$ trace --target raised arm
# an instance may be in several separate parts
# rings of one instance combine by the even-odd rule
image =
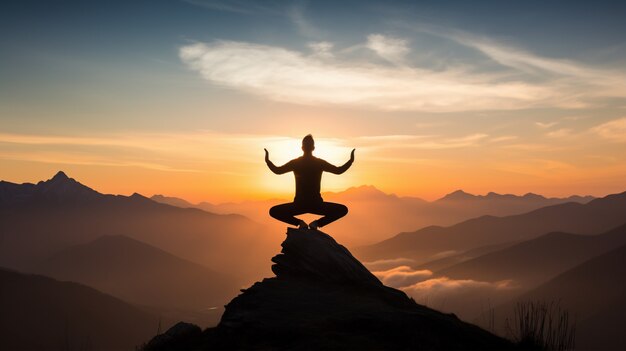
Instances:
[[[269,153],[266,148],[265,151],[265,161],[269,169],[274,173],[280,175],[288,172],[293,171],[292,163],[291,161],[282,166],[276,166],[269,158]]]
[[[351,153],[350,159],[343,165],[338,167],[331,164],[327,162],[325,162],[323,170],[334,174],[341,174],[348,170],[351,166],[354,161],[354,157],[355,149],[353,149]]]

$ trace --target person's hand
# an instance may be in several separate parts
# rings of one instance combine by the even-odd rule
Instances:
[[[354,162],[355,156],[354,157],[355,153],[355,149],[354,149],[351,151],[350,162]]]
[[[264,147],[265,155],[265,162],[269,162],[269,153],[267,149],[265,148]]]

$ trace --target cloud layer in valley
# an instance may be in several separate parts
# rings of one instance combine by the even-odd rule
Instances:
[[[411,259],[399,258],[369,262],[365,263],[375,276],[379,278],[383,284],[402,290],[418,302],[432,307],[453,310],[465,303],[483,302],[487,300],[497,300],[513,289],[517,288],[512,280],[506,280],[495,282],[488,282],[469,279],[454,279],[442,276],[436,276],[431,270],[416,270],[407,265],[397,265],[405,263],[409,264],[414,263]],[[467,308],[458,308],[463,311]]]

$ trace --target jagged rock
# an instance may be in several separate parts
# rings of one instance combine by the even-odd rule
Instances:
[[[463,322],[451,314],[444,314],[417,304],[403,292],[385,286],[342,246],[326,234],[318,231],[289,229],[281,253],[273,258],[273,270],[276,276],[256,283],[234,299],[227,306],[218,327],[208,329],[195,338],[187,338],[178,343],[159,344],[154,338],[149,344],[149,350],[184,349],[230,349],[245,350],[254,349],[311,350],[334,349],[360,349],[392,350],[405,349],[446,350],[453,349],[500,350],[512,348],[510,343],[473,325]]]
[[[287,238],[282,244],[282,252],[271,259],[274,263],[272,270],[278,278],[293,279],[300,279],[307,278],[325,282],[379,287],[383,285],[369,270],[353,257],[347,249],[338,243],[328,235],[319,231],[299,230],[289,228],[287,234]]]

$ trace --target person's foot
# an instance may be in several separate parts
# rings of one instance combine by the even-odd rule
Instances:
[[[298,229],[302,230],[303,229],[308,229],[309,227],[307,223],[305,221],[301,220],[300,221],[300,222],[298,226]]]
[[[309,228],[313,230],[317,230],[319,226],[318,222],[319,221],[315,220],[309,224]]]

